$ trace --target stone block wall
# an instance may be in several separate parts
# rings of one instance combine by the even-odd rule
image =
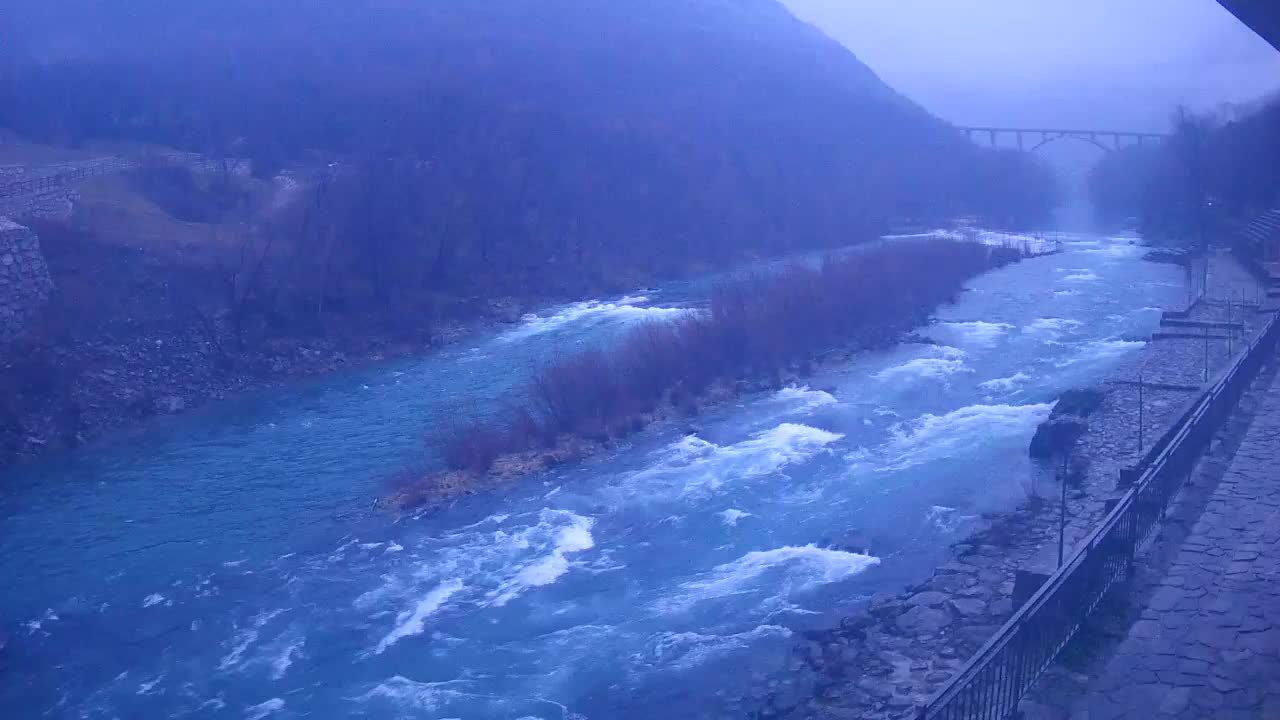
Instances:
[[[0,199],[0,216],[23,221],[33,218],[56,220],[69,220],[80,195],[72,189],[66,188],[57,192]]]
[[[0,217],[0,348],[23,335],[46,302],[52,289],[52,283],[36,234],[31,230],[4,217]]]

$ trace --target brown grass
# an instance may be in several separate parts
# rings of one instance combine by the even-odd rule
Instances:
[[[482,476],[501,457],[549,447],[565,435],[600,441],[621,437],[642,428],[646,416],[662,404],[685,406],[718,379],[776,374],[781,367],[807,366],[818,353],[849,342],[859,347],[883,345],[925,320],[938,304],[955,298],[967,280],[988,269],[1005,265],[1025,255],[1020,248],[993,248],[970,242],[936,238],[918,241],[887,243],[828,256],[816,264],[794,263],[774,272],[760,272],[738,277],[714,289],[706,311],[670,321],[644,323],[630,331],[610,349],[586,351],[553,359],[532,373],[525,388],[503,417],[434,429],[432,440],[450,469]]]

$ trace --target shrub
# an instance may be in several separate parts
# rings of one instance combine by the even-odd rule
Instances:
[[[579,432],[597,429],[615,415],[625,403],[626,390],[622,385],[613,359],[604,351],[593,350],[557,359],[533,374],[532,382],[533,397],[538,409],[551,428],[558,432]]]
[[[432,439],[450,469],[466,470],[478,474],[483,474],[489,470],[498,457],[514,449],[510,442],[510,435],[483,421],[476,421],[471,423],[449,424]]]
[[[610,350],[595,349],[557,358],[531,373],[525,397],[512,403],[512,409],[496,423],[475,423],[448,429],[439,444],[446,462],[453,469],[485,472],[499,455],[548,446],[562,433],[603,440],[624,436],[643,427],[638,417],[666,399],[678,413],[697,414],[697,398],[715,379],[747,373],[765,377],[780,387],[782,368],[795,365],[807,373],[814,354],[845,340],[870,345],[912,327],[937,305],[956,295],[970,277],[1022,253],[1016,249],[991,248],[972,242],[936,238],[919,241],[884,243],[829,255],[820,262],[796,262],[772,271],[744,274],[714,287],[705,312],[665,322],[646,322],[628,331]]]

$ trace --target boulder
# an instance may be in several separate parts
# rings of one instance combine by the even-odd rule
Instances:
[[[1031,457],[1039,459],[1047,459],[1068,454],[1077,441],[1086,431],[1088,427],[1084,419],[1097,410],[1105,398],[1104,391],[1092,388],[1069,390],[1061,394],[1048,419],[1038,427],[1029,447]]]
[[[1055,418],[1051,418],[1038,426],[1029,446],[1029,452],[1032,458],[1047,459],[1065,454],[1070,450],[1087,429],[1086,422],[1076,417],[1063,416]]]
[[[979,616],[986,612],[986,603],[980,599],[968,598],[958,598],[950,601],[950,606],[959,616],[967,618]]]
[[[1067,415],[1079,417],[1088,417],[1100,407],[1105,397],[1104,393],[1100,390],[1092,388],[1068,390],[1061,394],[1053,411],[1052,415]]]
[[[930,590],[918,593],[912,596],[906,601],[906,605],[914,607],[919,606],[934,607],[941,606],[946,603],[950,596],[944,592]]]
[[[933,634],[950,625],[952,618],[946,610],[920,605],[911,608],[898,617],[896,621],[897,626],[906,633],[921,634]]]

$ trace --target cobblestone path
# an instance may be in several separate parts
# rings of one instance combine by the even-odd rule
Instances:
[[[1191,487],[1171,510],[1169,523],[1138,574],[1133,593],[1122,601],[1129,628],[1104,628],[1092,635],[1121,637],[1098,659],[1084,661],[1084,668],[1059,667],[1047,677],[1025,705],[1028,720],[1110,720],[1114,718],[1280,718],[1280,380],[1264,376],[1249,396],[1245,413],[1252,416],[1240,436],[1225,443],[1236,448],[1220,448],[1193,477]]]

